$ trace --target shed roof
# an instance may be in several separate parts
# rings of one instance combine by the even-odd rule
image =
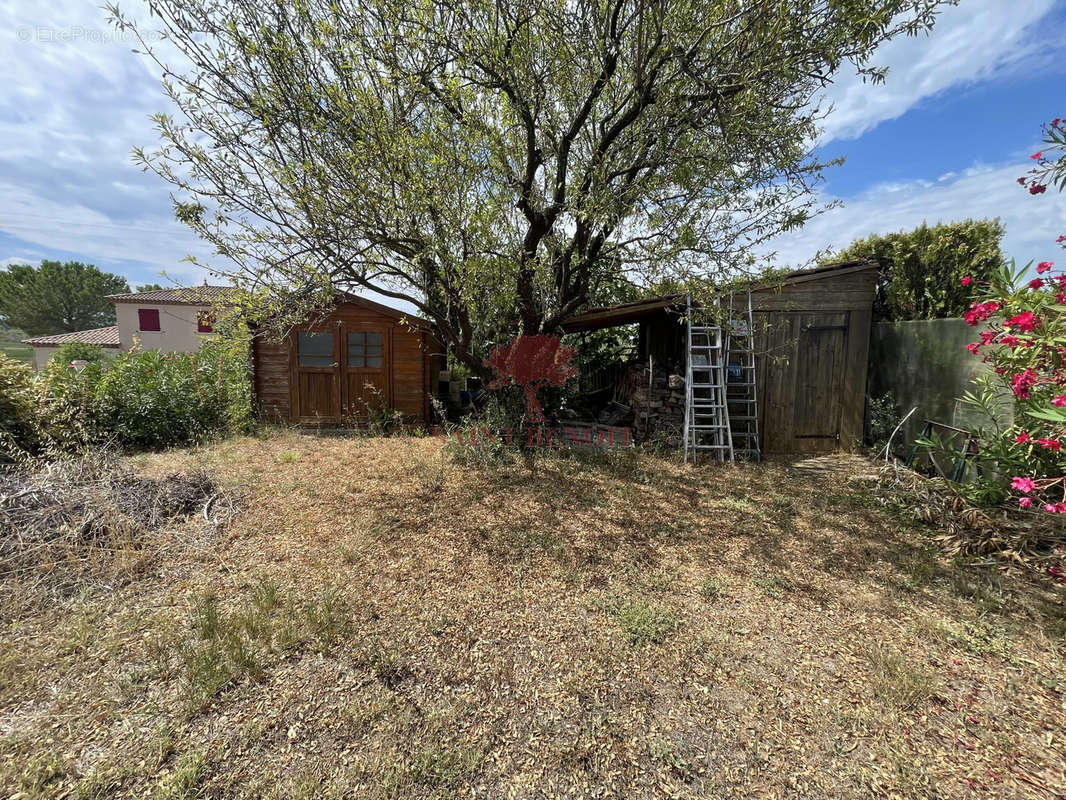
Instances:
[[[413,314],[366,298],[361,296],[345,292],[339,292],[339,301],[351,303],[407,322],[413,326],[427,329],[431,328],[431,324],[426,320]]]
[[[120,344],[118,325],[113,325],[99,328],[53,335],[40,336],[22,340],[26,344],[33,346],[53,346],[57,347],[64,344],[75,342],[96,345],[108,348],[118,348]]]
[[[231,286],[209,285],[205,284],[201,286],[172,288],[142,292],[108,295],[107,299],[115,303],[143,303],[181,305],[209,305],[218,301],[225,301],[238,290]]]
[[[591,308],[567,320],[562,326],[566,332],[587,331],[630,324],[655,315],[669,309],[676,309],[685,304],[686,294],[676,293],[647,298],[623,304]],[[853,260],[790,272],[782,277],[758,281],[751,287],[752,291],[772,291],[783,285],[790,285],[808,281],[834,278],[853,272],[878,269],[877,263],[869,260]]]

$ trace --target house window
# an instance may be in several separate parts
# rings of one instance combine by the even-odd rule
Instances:
[[[298,364],[302,367],[330,367],[334,365],[334,335],[330,333],[316,333],[301,331],[298,336]]]
[[[201,311],[198,313],[197,326],[197,331],[200,333],[209,333],[213,332],[213,317],[210,312],[205,311]]]
[[[152,331],[157,332],[161,331],[160,320],[160,314],[158,309],[152,309],[140,308],[138,311],[139,331]]]
[[[360,368],[381,368],[383,364],[383,338],[381,332],[362,332],[358,333],[347,333],[347,362],[349,367]]]

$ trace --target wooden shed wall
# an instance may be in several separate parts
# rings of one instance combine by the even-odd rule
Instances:
[[[253,383],[257,410],[261,419],[273,422],[289,422],[291,417],[290,398],[290,354],[292,350],[291,339],[287,337],[283,340],[269,339],[257,336],[253,340]]]
[[[868,352],[877,269],[862,267],[845,271],[817,273],[774,288],[752,291],[752,304],[756,335],[760,439],[764,453],[813,453],[852,448],[863,436]],[[637,350],[641,359],[650,357],[667,369],[683,372],[685,363],[685,330],[680,313],[663,310],[641,321]]]
[[[758,363],[757,387],[763,452],[769,453],[812,453],[854,448],[863,438],[867,368],[876,268],[852,270],[843,274],[828,273],[776,289],[760,290],[752,293]]]
[[[430,419],[429,396],[437,376],[431,374],[431,361],[435,364],[440,360],[432,355],[439,347],[429,331],[400,324],[398,318],[352,303],[341,303],[327,316],[303,329],[318,332],[337,331],[341,326],[383,331],[387,345],[387,394],[390,405],[410,420],[426,421]],[[300,421],[296,409],[297,400],[294,375],[297,355],[296,346],[298,331],[294,331],[282,340],[256,337],[253,343],[254,387],[258,412],[263,419],[292,423]]]

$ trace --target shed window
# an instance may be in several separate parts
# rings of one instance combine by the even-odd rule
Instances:
[[[152,331],[156,332],[161,331],[160,318],[160,314],[158,309],[140,308],[138,311],[139,331]]]
[[[381,332],[347,333],[347,363],[349,367],[362,368],[381,368],[383,364],[383,337]]]
[[[317,333],[301,331],[298,336],[298,362],[301,367],[332,367],[334,360],[334,337],[332,333]]]
[[[213,332],[213,318],[210,312],[202,311],[198,313],[197,326],[197,331],[200,333],[209,333]]]

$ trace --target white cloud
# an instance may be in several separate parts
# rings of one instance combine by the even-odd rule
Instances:
[[[14,265],[31,265],[37,263],[28,259],[17,257],[10,257],[8,258],[0,259],[0,271]]]
[[[845,70],[826,93],[826,98],[835,107],[826,122],[822,143],[835,139],[855,138],[884,121],[897,118],[921,101],[949,88],[1005,75],[1021,69],[1032,69],[1051,56],[1026,38],[1027,29],[1054,7],[1055,0],[1025,0],[1019,3],[1001,0],[966,0],[959,5],[943,9],[931,33],[892,39],[877,50],[871,63],[876,66],[889,66],[888,76],[884,85],[872,86]]]
[[[163,270],[183,281],[200,281],[203,271],[181,261],[186,255],[206,256],[206,245],[172,217],[167,183],[133,165],[129,151],[136,145],[153,146],[158,140],[149,117],[152,113],[170,110],[170,102],[144,60],[131,52],[137,43],[109,26],[105,11],[84,0],[51,0],[47,3],[0,1],[0,48],[5,54],[5,79],[0,85],[0,229],[23,244],[6,246],[0,257],[38,259],[41,251],[59,251],[123,272],[134,282],[144,282]]]
[[[1052,193],[1053,189],[1044,195],[1032,196],[1015,181],[1029,169],[1028,164],[975,167],[961,174],[949,173],[934,181],[916,181],[875,186],[848,200],[845,206],[833,209],[815,218],[799,231],[783,235],[769,244],[777,251],[776,264],[798,266],[823,250],[844,248],[857,238],[915,228],[925,222],[933,224],[960,220],[999,217],[1007,230],[1002,244],[1005,255],[1016,259],[1019,265],[1029,261],[1058,260],[1066,267],[1066,256],[1054,241],[1058,235],[1066,234],[1066,194]]]
[[[53,249],[124,272],[132,282],[144,282],[163,270],[183,281],[198,282],[204,273],[180,261],[187,255],[207,256],[206,246],[172,217],[167,184],[131,164],[130,148],[158,142],[148,115],[172,109],[148,63],[130,51],[136,43],[115,33],[97,3],[84,0],[0,0],[0,52],[7,54],[0,90],[0,233],[15,237],[20,244],[4,244],[0,264],[15,259],[36,261]],[[873,61],[892,67],[886,86],[871,87],[845,75],[827,92],[837,108],[828,121],[827,137],[850,138],[950,87],[999,76],[1032,64],[1042,56],[1034,51],[1026,30],[1053,5],[1052,0],[966,0],[958,7],[945,9],[931,35],[889,41]],[[857,236],[964,216],[1001,215],[1008,226],[1007,248],[1021,259],[1047,256],[1054,235],[1066,231],[1061,198],[1028,198],[1013,182],[1017,168],[946,177],[933,183],[875,187],[777,244],[788,261],[803,261],[825,246],[843,246]]]

